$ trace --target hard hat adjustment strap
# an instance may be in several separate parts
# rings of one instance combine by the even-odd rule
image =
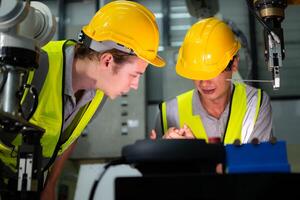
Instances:
[[[93,50],[97,52],[102,52],[113,49],[117,49],[118,50],[126,53],[132,55],[136,55],[132,49],[128,48],[123,45],[109,40],[103,41],[96,41],[91,38],[85,34],[81,31],[78,38],[79,38],[79,42],[83,43],[86,47],[88,47]]]

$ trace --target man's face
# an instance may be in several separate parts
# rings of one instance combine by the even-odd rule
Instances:
[[[231,84],[232,83],[226,79],[232,79],[232,74],[237,71],[238,58],[235,58],[230,71],[224,71],[214,78],[209,80],[196,80],[194,81],[195,87],[196,87],[204,100],[217,101],[217,100],[226,97],[230,92]]]
[[[139,80],[141,76],[145,71],[148,65],[149,64],[145,61],[135,56],[130,56],[129,61],[125,63],[120,66],[115,66],[119,64],[113,63],[114,67],[118,67],[117,71],[112,70],[109,74],[109,82],[106,86],[105,93],[109,98],[114,99],[117,97],[127,93],[132,89],[133,89],[137,90],[138,88]]]

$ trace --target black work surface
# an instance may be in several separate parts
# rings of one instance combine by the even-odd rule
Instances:
[[[289,173],[285,174],[279,173],[266,173],[264,174],[238,174],[216,175],[201,175],[159,176],[137,177],[120,177],[115,179],[115,200],[131,200],[135,199],[144,200],[156,200],[160,199],[165,200],[180,200],[208,199],[212,200],[217,199],[250,199],[261,199],[265,200],[273,198],[292,199],[300,199],[300,173]]]

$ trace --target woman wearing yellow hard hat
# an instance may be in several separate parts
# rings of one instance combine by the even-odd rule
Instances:
[[[252,139],[257,138],[261,141],[267,141],[271,136],[271,132],[272,122],[270,101],[268,95],[260,90],[242,83],[237,83],[233,84],[231,81],[233,73],[237,71],[239,59],[238,52],[240,45],[229,26],[219,19],[212,17],[200,21],[194,24],[188,31],[179,52],[176,68],[176,73],[185,78],[193,80],[195,88],[161,104],[161,112],[157,121],[156,130],[151,131],[151,138],[156,138],[156,135],[162,133],[164,138],[170,139],[175,138],[192,138],[203,139],[209,142],[221,142],[225,144],[230,144],[237,140],[246,143],[251,141]]]
[[[76,141],[96,111],[101,109],[107,97],[113,99],[128,92],[132,89],[138,89],[139,80],[145,71],[149,63],[154,66],[163,67],[166,62],[158,55],[159,37],[158,27],[153,13],[141,4],[130,1],[114,1],[105,5],[98,11],[87,25],[83,27],[78,42],[71,40],[49,42],[43,49],[45,56],[41,58],[41,65],[35,73],[29,77],[28,82],[41,86],[39,92],[39,102],[35,111],[29,121],[46,130],[41,138],[43,171],[51,169],[40,199],[55,199],[54,189],[64,162],[70,154]],[[0,168],[10,170],[12,175],[16,171],[17,159],[12,153],[12,148],[0,144]],[[17,183],[15,175],[4,179],[11,179],[10,183]],[[15,195],[7,192],[2,199],[13,199],[6,195]],[[15,190],[15,184],[12,189]]]

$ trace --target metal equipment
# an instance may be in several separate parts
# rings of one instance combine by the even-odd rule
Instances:
[[[17,151],[18,161],[17,166],[17,188],[13,191],[18,191],[18,196],[22,199],[39,199],[39,192],[41,191],[43,182],[41,166],[42,150],[40,143],[40,139],[44,131],[42,128],[28,122],[28,121],[33,114],[37,105],[38,97],[35,87],[28,82],[29,73],[38,68],[39,62],[40,48],[51,40],[54,34],[56,22],[54,17],[47,6],[39,2],[29,2],[29,0],[22,1],[18,0],[1,0],[0,3],[0,144],[5,151],[0,153],[8,153],[12,154]],[[22,98],[27,94],[32,95],[33,102],[29,113],[26,115],[22,109]],[[16,137],[21,134],[21,145],[16,147],[6,141],[7,136],[12,138]]]
[[[282,67],[282,61],[285,56],[284,41],[283,34],[283,30],[281,27],[281,23],[284,18],[284,10],[287,6],[287,0],[253,0],[252,4],[247,0],[246,0],[250,10],[258,20],[264,27],[265,55],[265,60],[268,66],[268,70],[272,72],[273,82],[273,89],[279,89],[280,85],[280,79],[279,68]],[[256,10],[259,14],[259,17],[256,12]]]
[[[300,0],[253,0],[252,5],[249,5],[249,0],[246,0],[248,4],[250,10],[253,11],[253,8],[258,12],[260,17],[254,12],[253,13],[258,20],[264,26],[265,56],[265,60],[268,66],[268,70],[272,72],[273,80],[273,89],[278,89],[280,86],[280,79],[279,68],[282,67],[282,60],[284,60],[285,56],[283,29],[281,28],[281,24],[284,19],[284,10],[288,5],[293,4],[300,4]]]

